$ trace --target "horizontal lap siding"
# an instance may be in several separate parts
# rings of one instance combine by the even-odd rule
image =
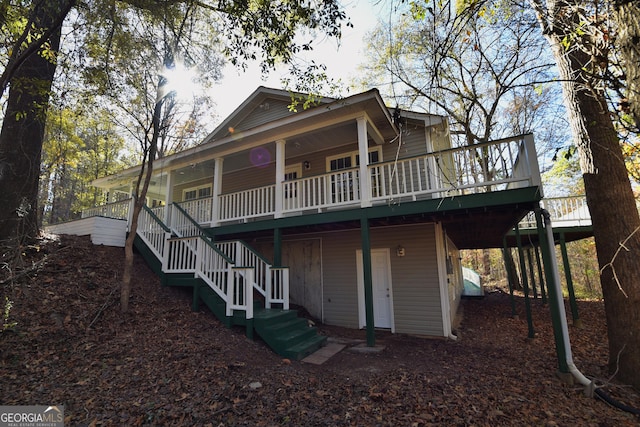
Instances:
[[[323,294],[324,322],[331,325],[336,325],[353,328],[358,328],[358,303],[356,257],[356,250],[360,248],[360,231],[346,231],[337,233],[328,233],[323,235],[322,246],[322,261],[324,290]]]
[[[371,229],[371,249],[389,248],[391,256],[391,268],[394,309],[395,332],[421,335],[442,336],[443,330],[439,282],[435,245],[435,233],[433,224],[378,228]],[[356,252],[361,247],[360,232],[356,231],[323,234],[323,248],[324,318],[326,323],[354,328],[358,327]],[[402,257],[396,256],[396,250],[399,245],[404,246],[406,255]]]
[[[62,234],[82,236],[86,235],[90,235],[93,244],[120,247],[124,247],[126,236],[126,229],[127,221],[96,216],[45,227],[46,232],[54,234]]]
[[[372,230],[371,241],[373,249],[389,247],[391,254],[392,283],[395,326],[395,333],[401,333],[436,336],[443,336],[443,330],[439,282],[435,243],[435,232],[433,223],[423,225],[392,227]],[[396,256],[396,250],[399,245],[405,248],[405,257]]]
[[[250,189],[257,188],[274,184],[275,178],[275,164],[271,163],[263,167],[256,166],[236,171],[225,173],[222,182],[222,193],[227,194]]]
[[[242,122],[235,127],[235,132],[239,131],[251,129],[264,124],[270,123],[279,119],[296,114],[289,110],[290,100],[286,101],[269,98],[262,103],[261,105],[256,107],[249,115],[242,119]]]

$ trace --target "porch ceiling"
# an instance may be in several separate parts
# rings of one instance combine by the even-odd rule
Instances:
[[[314,153],[341,146],[352,144],[358,140],[356,120],[352,120],[347,122],[339,123],[320,129],[315,129],[293,136],[286,140],[285,151],[285,158],[288,159],[305,156],[309,156]],[[206,177],[213,178],[214,163],[212,159],[198,161],[196,159],[192,164],[176,169],[177,176],[175,184],[181,184],[198,180]],[[224,159],[224,173],[246,169],[254,167],[251,158],[250,151],[241,151],[236,153],[228,154]],[[265,166],[275,164],[275,142],[271,141],[259,147],[267,152],[269,161],[261,166]],[[373,138],[374,132],[369,132],[370,142],[376,143]]]

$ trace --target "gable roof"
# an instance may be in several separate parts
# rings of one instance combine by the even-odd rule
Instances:
[[[367,115],[369,136],[378,143],[395,137],[398,132],[390,112],[377,89],[373,89],[340,99],[322,98],[319,105],[297,112],[289,111],[287,107],[291,101],[291,92],[267,88],[261,86],[251,95],[226,119],[198,145],[154,161],[154,169],[166,172],[206,158],[223,157],[231,153],[249,149],[275,140],[296,137],[324,126],[334,126],[351,121],[355,123],[356,117]],[[109,187],[113,184],[136,176],[141,166],[137,165],[110,176],[93,180],[92,185],[99,187]],[[265,102],[272,102],[280,107],[275,113],[264,114]],[[248,120],[253,115],[263,117],[259,120]],[[243,131],[236,131],[234,125],[239,127]]]
[[[292,103],[292,95],[298,95],[305,96],[305,95],[284,90],[269,88],[264,86],[260,86],[203,140],[201,144],[205,144],[210,141],[220,139],[229,136],[233,131],[246,130],[257,125],[266,123],[281,118],[296,114],[296,112],[289,110],[288,106]],[[320,104],[325,104],[335,101],[335,98],[323,97],[316,101]],[[258,122],[251,120],[251,115],[256,115],[260,117]],[[270,114],[263,114],[270,109]],[[258,109],[261,114],[255,114]]]

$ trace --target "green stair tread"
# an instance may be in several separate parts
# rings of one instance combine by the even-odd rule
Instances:
[[[265,328],[269,333],[276,334],[280,334],[285,333],[290,330],[305,328],[308,328],[308,322],[304,319],[295,317],[296,318],[271,324]]]
[[[304,341],[308,337],[316,336],[318,331],[314,328],[305,327],[307,328],[302,328],[294,329],[278,335],[274,337],[274,340],[280,343],[286,343],[290,345],[296,342]]]
[[[267,322],[272,322],[276,320],[297,318],[297,312],[292,310],[270,309],[262,309],[254,312],[254,318],[256,321]]]
[[[288,347],[284,350],[282,355],[296,360],[299,360],[309,355],[314,352],[318,349],[325,345],[328,337],[320,335],[315,335],[315,336],[308,338],[305,340]]]

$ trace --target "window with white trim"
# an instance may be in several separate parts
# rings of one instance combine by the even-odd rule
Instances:
[[[355,180],[357,172],[356,170],[352,170],[337,174],[331,174],[331,195],[333,203],[346,202],[352,201],[356,199],[358,182]],[[326,159],[327,172],[331,172],[355,168],[359,165],[359,151],[350,152],[328,157]],[[382,147],[373,147],[369,149],[369,164],[377,163],[382,161]],[[378,181],[375,176],[376,170],[372,169],[372,185],[375,186]]]
[[[183,190],[183,195],[182,200],[187,201],[210,197],[212,193],[212,187],[210,184],[202,186],[189,188]]]

